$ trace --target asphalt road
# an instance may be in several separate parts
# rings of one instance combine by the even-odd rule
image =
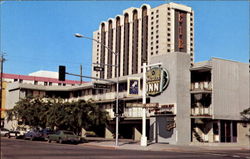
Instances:
[[[76,145],[64,144],[50,143],[39,141],[31,141],[27,140],[15,139],[1,138],[1,159],[94,159],[98,158],[107,159],[140,159],[150,159],[148,158],[157,159],[177,159],[177,158],[181,159],[185,158],[192,159],[196,158],[203,159],[211,159],[215,158],[218,159],[235,158],[250,159],[250,152],[243,150],[218,152],[220,151],[212,152],[184,152],[156,151],[147,151],[125,150],[109,149],[86,146],[83,144]]]

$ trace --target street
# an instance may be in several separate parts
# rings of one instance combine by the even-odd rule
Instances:
[[[128,159],[134,158],[138,159],[140,158],[144,159],[151,158],[155,159],[158,158],[169,158],[174,159],[181,158],[187,158],[191,159],[196,158],[202,159],[221,158],[221,159],[228,158],[237,158],[250,159],[249,151],[245,150],[216,151],[216,152],[207,151],[201,152],[203,151],[196,151],[188,152],[174,151],[176,152],[170,151],[148,151],[126,150],[121,150],[109,148],[103,148],[81,144],[75,145],[67,144],[49,143],[42,141],[31,141],[27,140],[15,139],[1,138],[1,159],[84,159],[107,158],[130,158]]]

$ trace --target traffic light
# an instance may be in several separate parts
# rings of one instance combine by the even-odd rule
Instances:
[[[65,81],[66,67],[64,66],[59,66],[59,81]]]
[[[119,100],[118,103],[118,114],[123,114],[124,112],[124,100]]]
[[[118,114],[120,114],[120,115],[124,113],[124,106],[125,104],[123,100],[118,100]],[[113,111],[116,115],[116,101],[114,101],[113,104]]]

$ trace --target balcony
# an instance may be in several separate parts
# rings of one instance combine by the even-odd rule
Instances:
[[[211,105],[207,106],[201,105],[201,103],[196,103],[192,106],[191,111],[191,116],[212,116],[212,107]]]
[[[208,81],[203,81],[199,82],[195,82],[191,83],[191,86],[190,90],[195,92],[198,91],[198,92],[201,91],[212,91],[212,82]]]

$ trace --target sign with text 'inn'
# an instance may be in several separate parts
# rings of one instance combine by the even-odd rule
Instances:
[[[158,95],[165,90],[169,83],[169,74],[167,70],[160,67],[154,67],[150,69],[146,72],[146,76],[147,94],[150,96],[154,96]]]

